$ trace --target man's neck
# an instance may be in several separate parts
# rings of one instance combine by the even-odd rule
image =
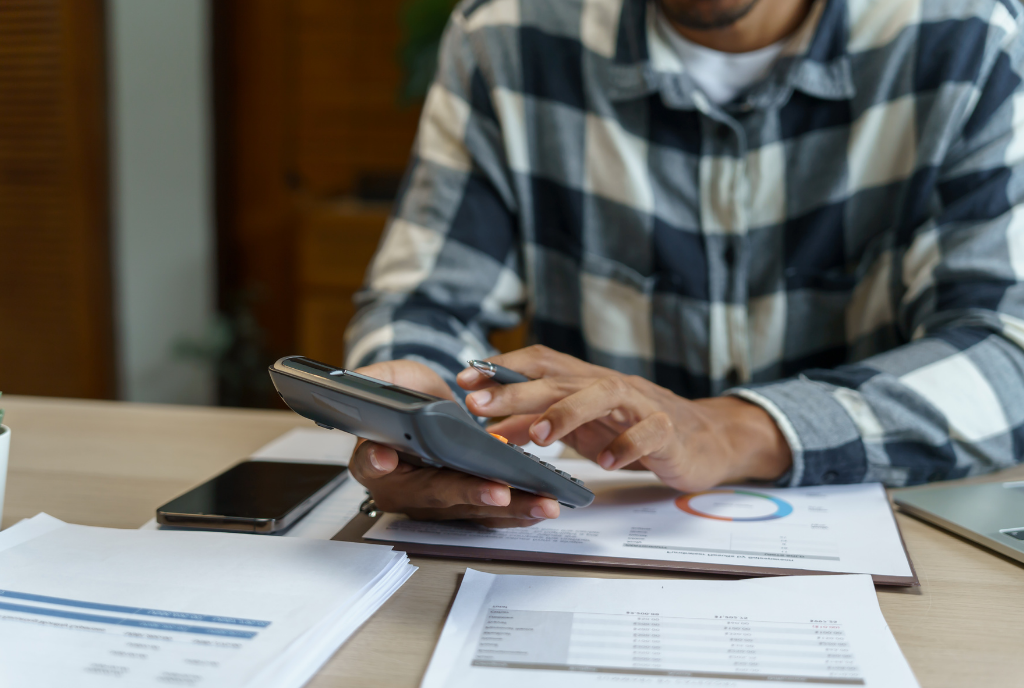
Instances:
[[[727,27],[707,30],[695,29],[680,25],[667,16],[668,21],[679,34],[694,43],[722,52],[739,53],[754,51],[771,45],[789,36],[799,27],[806,17],[812,4],[812,0],[760,0],[746,15]]]

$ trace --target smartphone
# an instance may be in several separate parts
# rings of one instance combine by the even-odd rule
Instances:
[[[157,511],[157,523],[167,526],[222,531],[261,533],[278,533],[286,530],[346,480],[348,476],[347,466],[337,464],[309,463],[281,461],[248,460],[237,464],[226,471],[162,506]]]
[[[417,465],[448,468],[505,484],[513,488],[552,498],[570,508],[589,506],[595,495],[578,479],[503,439],[490,434],[464,409],[456,402],[425,394],[351,371],[337,368],[304,357],[292,356],[279,359],[269,370],[272,381],[283,400],[292,410],[326,428],[335,428],[396,449],[401,460]]]

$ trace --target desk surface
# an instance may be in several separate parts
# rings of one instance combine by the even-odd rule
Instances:
[[[148,520],[158,505],[214,475],[283,432],[307,424],[290,412],[239,410],[3,397],[13,435],[3,526],[43,511],[70,523],[134,529]],[[1024,633],[1024,567],[899,513],[898,520],[922,584],[920,589],[881,589],[878,594],[884,616],[923,687],[1019,686],[1024,679],[1019,646]],[[441,630],[459,575],[468,565],[488,572],[603,577],[656,578],[695,578],[699,576],[608,569],[422,558],[412,558],[421,570],[338,652],[309,685],[315,688],[331,686],[389,688],[418,686]],[[1024,478],[1024,466],[1004,474]]]

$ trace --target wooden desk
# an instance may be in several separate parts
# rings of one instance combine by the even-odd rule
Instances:
[[[13,432],[4,526],[43,511],[69,522],[134,529],[149,519],[158,505],[218,472],[290,428],[308,425],[292,413],[55,400],[4,396],[3,400]],[[922,583],[919,590],[885,589],[878,591],[881,609],[923,687],[1020,686],[1024,681],[1024,666],[1020,658],[1020,642],[1024,634],[1024,567],[901,514],[897,517]],[[438,637],[460,573],[468,566],[489,572],[603,577],[668,578],[689,576],[608,569],[413,558],[420,570],[332,659],[311,683],[312,687],[391,688],[418,686]],[[1024,467],[1003,474],[1024,477]]]

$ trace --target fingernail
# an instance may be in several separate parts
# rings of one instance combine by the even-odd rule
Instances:
[[[484,390],[469,395],[477,406],[484,407],[492,400],[492,392]]]
[[[603,468],[608,469],[614,464],[615,458],[610,451],[604,451],[598,456],[597,461]]]
[[[480,376],[480,373],[471,367],[460,372],[457,376],[458,381],[467,384],[471,384],[476,382]]]
[[[486,490],[481,493],[481,501],[488,505],[495,506],[499,506],[498,502],[494,498],[489,491],[490,490]]]
[[[543,519],[547,519],[548,517],[543,507],[538,505],[531,508],[530,513],[531,517],[536,518]]]
[[[547,420],[542,420],[533,426],[533,434],[536,440],[544,442],[550,434],[551,430],[551,423]]]
[[[371,447],[368,451],[369,460],[372,466],[378,471],[383,472],[384,470],[382,466],[379,462],[376,454],[376,450]]]

